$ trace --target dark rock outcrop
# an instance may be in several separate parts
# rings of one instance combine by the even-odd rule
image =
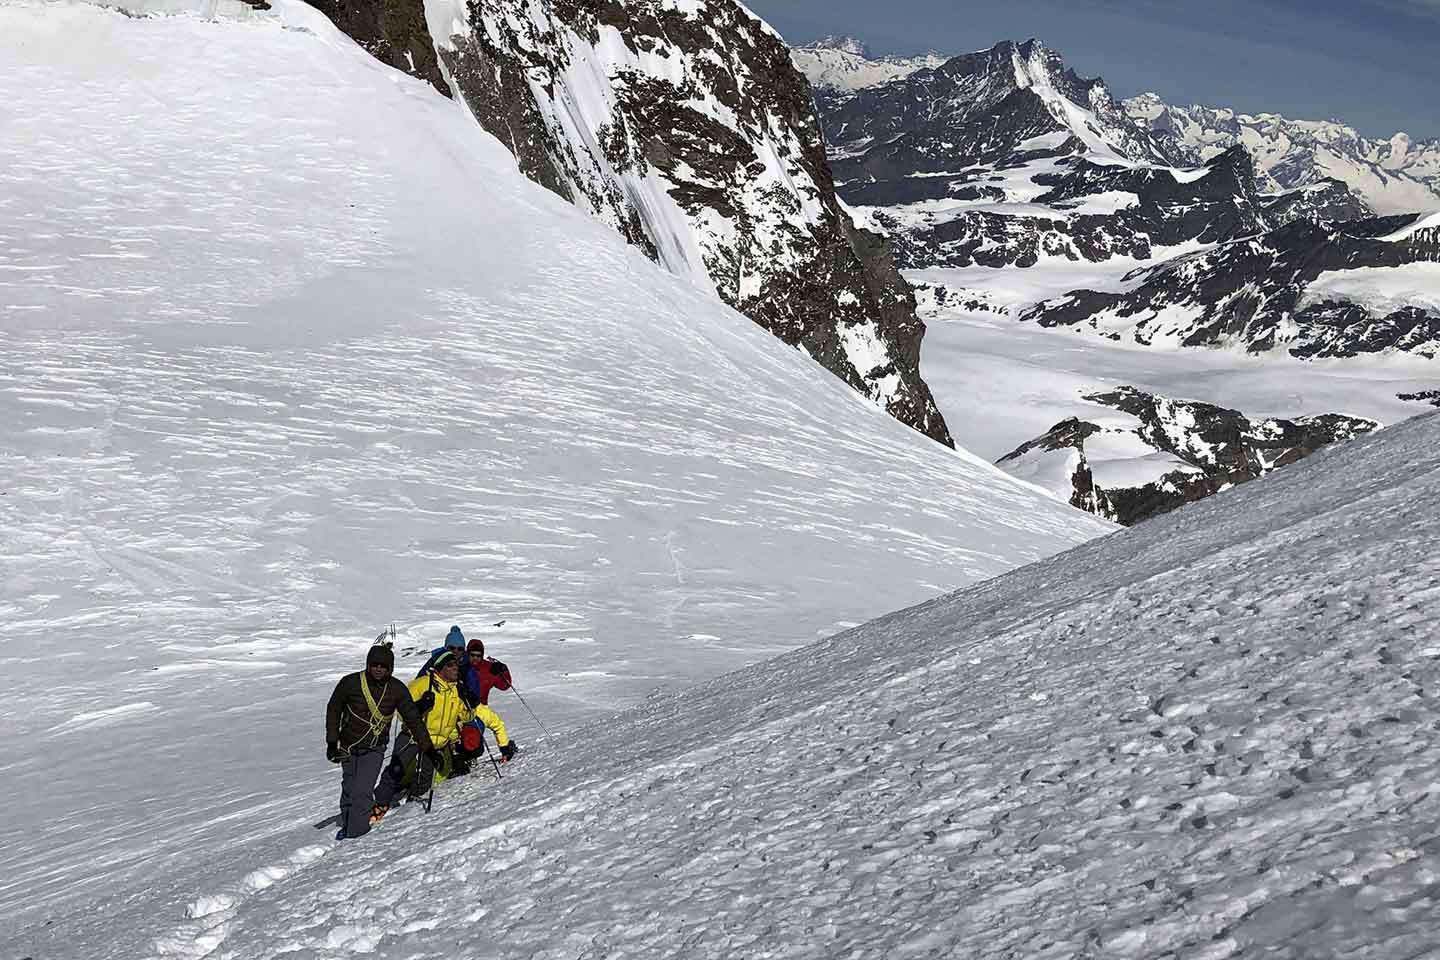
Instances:
[[[947,427],[918,369],[924,326],[916,316],[914,296],[896,269],[889,240],[857,228],[837,198],[810,90],[782,39],[733,0],[472,0],[464,31],[435,39],[448,77],[480,123],[510,149],[524,175],[607,223],[654,260],[702,285],[792,346],[796,346],[903,422],[944,444],[952,444]],[[353,0],[335,21],[374,52],[390,50],[372,39],[384,11],[421,8],[417,0]]]
[[[1397,394],[1397,398],[1402,401],[1413,402],[1427,403],[1433,406],[1440,407],[1440,390],[1430,390],[1413,393],[1401,393]]]
[[[451,91],[440,70],[436,51],[425,17],[423,0],[307,0],[370,54],[390,66],[430,83],[442,96],[451,97]]]
[[[1322,223],[1335,223],[1373,218],[1374,214],[1365,202],[1351,192],[1347,185],[1337,180],[1327,179],[1309,186],[1264,198],[1263,205],[1266,217],[1274,227],[1280,227],[1301,219]]]
[[[1181,177],[1166,167],[1102,165],[1078,156],[1061,161],[1066,173],[1036,176],[1034,181],[1049,188],[1024,208],[1044,205],[1054,210],[1054,216],[1008,212],[1002,207],[945,213],[934,218],[879,209],[871,212],[871,222],[895,234],[902,268],[989,266],[1031,267],[1048,258],[1101,262],[1117,257],[1148,260],[1161,248],[1192,242],[1214,243],[1264,232],[1270,225],[1256,189],[1252,163],[1243,149],[1218,156],[1199,177]],[[859,202],[854,194],[878,194],[890,184],[876,183],[841,187],[848,201]],[[930,184],[937,191],[947,183],[964,191],[973,186],[935,177],[917,182]],[[963,199],[963,192],[956,192],[950,199]],[[1129,196],[1130,203],[1114,199]]]
[[[1061,477],[1066,489],[1055,489],[1077,507],[1129,526],[1258,477],[1307,457],[1321,447],[1369,433],[1380,426],[1372,421],[1336,414],[1300,418],[1253,421],[1240,412],[1205,403],[1164,398],[1128,386],[1084,397],[1087,401],[1107,406],[1133,417],[1133,424],[1116,427],[1071,417],[997,461],[1000,466],[1022,475],[1035,469],[1041,460],[1063,458],[1058,475],[1052,468],[1047,475]],[[1102,468],[1087,455],[1086,443],[1096,437],[1124,436],[1140,442],[1139,450],[1159,455],[1160,463],[1110,469],[1117,479],[1109,482]]]

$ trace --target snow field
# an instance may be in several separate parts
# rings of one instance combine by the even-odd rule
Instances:
[[[434,815],[407,817],[213,916],[184,922],[156,942],[181,945],[209,936],[210,954],[166,948],[160,955],[264,958],[364,953],[393,958],[435,956],[483,940],[493,956],[800,957],[1206,957],[1429,956],[1440,931],[1436,689],[1440,667],[1431,614],[1440,596],[1440,567],[1430,546],[1440,526],[1440,416],[1430,415],[1318,454],[1301,464],[1145,525],[672,696],[658,697],[518,766],[503,782],[474,777],[443,792]]]
[[[0,428],[0,610],[5,617],[0,719],[13,748],[3,765],[14,798],[1,825],[0,937],[33,944],[32,956],[133,957],[172,950],[166,924],[193,913],[173,942],[223,951],[245,902],[302,886],[338,857],[307,865],[316,819],[332,811],[339,779],[321,757],[323,702],[383,626],[397,623],[402,676],[456,622],[514,668],[519,689],[556,732],[652,694],[713,676],[1110,531],[964,452],[952,453],[897,424],[842,384],[710,296],[655,268],[600,224],[520,177],[509,154],[455,104],[372,60],[303,3],[276,0],[274,12],[219,23],[197,16],[138,18],[84,4],[21,2],[0,13]],[[548,748],[513,696],[495,704],[525,746]]]
[[[1426,411],[1426,406],[1398,400],[1396,394],[1433,389],[1440,365],[1424,358],[1398,355],[1304,362],[1284,354],[1256,355],[1233,349],[1159,348],[1107,340],[1088,331],[1042,328],[1013,320],[1015,309],[1071,289],[1119,290],[1128,265],[1056,263],[1029,269],[977,268],[906,271],[911,283],[941,285],[967,299],[973,297],[994,305],[994,312],[980,313],[930,304],[921,310],[928,327],[921,359],[922,371],[959,445],[990,459],[1000,458],[1070,416],[1116,415],[1081,399],[1083,395],[1128,385],[1169,397],[1203,401],[1242,411],[1252,419],[1342,413],[1390,424]]]

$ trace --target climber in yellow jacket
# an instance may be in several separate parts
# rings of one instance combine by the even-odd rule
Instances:
[[[493,732],[502,753],[508,759],[514,749],[503,722],[495,712],[482,705],[472,709],[462,697],[459,688],[459,661],[455,654],[447,650],[437,657],[432,670],[409,684],[409,693],[422,714],[433,748],[425,752],[405,733],[397,738],[394,754],[375,792],[374,820],[384,816],[402,789],[408,787],[409,799],[423,799],[439,774],[441,780],[452,765],[452,758],[461,745],[462,730],[471,720],[478,719]],[[407,775],[413,769],[413,777]]]

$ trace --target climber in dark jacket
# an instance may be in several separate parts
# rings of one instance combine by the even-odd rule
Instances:
[[[328,703],[326,717],[327,758],[343,768],[338,839],[355,838],[369,832],[375,788],[384,764],[393,718],[397,712],[422,752],[434,753],[424,719],[405,684],[393,677],[394,655],[389,645],[376,645],[369,650],[365,671],[345,676],[337,685]]]

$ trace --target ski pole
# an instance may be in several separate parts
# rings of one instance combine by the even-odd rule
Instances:
[[[548,730],[543,723],[535,713],[529,706],[525,699],[518,689],[514,687],[512,682],[512,690],[516,695],[524,707],[537,724],[545,735],[547,739],[551,736]]]

